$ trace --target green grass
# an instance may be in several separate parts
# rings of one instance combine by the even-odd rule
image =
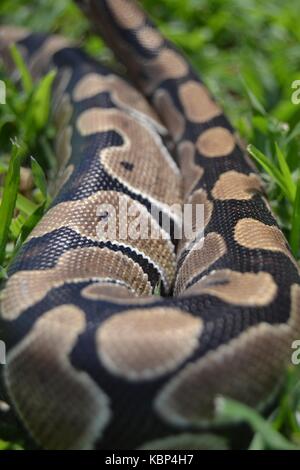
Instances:
[[[161,2],[154,0],[144,0],[144,5],[158,23],[163,32],[185,52],[225,110],[244,141],[249,143],[248,151],[260,168],[271,205],[296,257],[300,258],[300,106],[292,103],[293,81],[300,78],[300,30],[297,25],[298,0],[286,2],[279,0],[165,0]],[[21,76],[22,86],[20,91],[1,71],[0,76],[7,83],[7,105],[0,105],[0,276],[5,278],[7,266],[21,244],[42,215],[50,200],[46,190],[45,173],[49,179],[55,171],[54,157],[51,148],[53,128],[49,122],[49,90],[54,76],[50,73],[38,85],[33,84],[17,50],[13,49],[13,55]],[[232,401],[218,401],[218,410],[224,417],[247,421],[255,433],[249,449],[280,448],[291,449],[300,446],[300,370],[292,367],[287,374],[277,407],[270,416],[263,418],[253,410]],[[0,7],[1,22],[25,26],[37,31],[59,32],[80,42],[87,51],[102,60],[110,62],[113,58],[100,39],[92,34],[87,22],[70,0],[15,0],[2,0]],[[19,191],[20,166],[32,169],[34,187],[24,194]],[[19,448],[19,439],[7,441],[0,431],[0,448]]]

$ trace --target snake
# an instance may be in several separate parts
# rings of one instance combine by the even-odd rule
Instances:
[[[232,422],[217,412],[218,396],[228,397],[263,412],[274,401],[291,358],[291,343],[300,337],[300,285],[299,268],[271,209],[259,173],[248,156],[238,135],[202,80],[179,50],[163,36],[141,6],[131,0],[78,0],[79,7],[126,68],[126,76],[119,74],[90,56],[75,44],[60,36],[37,33],[11,26],[1,26],[0,35],[1,56],[7,71],[17,78],[15,68],[9,52],[11,44],[16,44],[35,80],[55,68],[52,103],[58,170],[52,186],[53,199],[50,207],[28,237],[11,264],[1,299],[1,319],[7,347],[7,362],[3,370],[3,379],[9,400],[25,430],[39,447],[47,449],[197,449],[204,445],[203,438]],[[179,236],[185,205],[191,208],[190,233]],[[202,208],[201,224],[197,223],[196,207]],[[136,229],[122,233],[125,224]],[[142,236],[141,225],[146,231],[148,236]],[[117,230],[106,230],[114,224]]]

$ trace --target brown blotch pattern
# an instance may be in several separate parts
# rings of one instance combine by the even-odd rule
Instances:
[[[12,74],[15,75],[20,73],[16,69],[16,65],[13,59],[11,54],[10,47],[12,44],[16,44],[18,51],[22,54],[23,60],[27,61],[28,52],[27,48],[19,43],[19,42],[27,37],[30,33],[30,31],[24,28],[10,26],[0,25],[0,63],[4,65],[5,69],[8,74]]]
[[[183,250],[187,249],[193,244],[195,240],[204,230],[208,224],[211,218],[213,210],[213,202],[208,199],[207,194],[205,190],[201,188],[193,192],[189,198],[185,202],[185,204],[190,204],[192,211],[191,224],[184,228],[182,238],[179,240],[177,254],[178,252],[178,260],[181,255]],[[201,206],[203,205],[204,216],[203,223],[203,227],[198,227],[200,221],[197,220],[197,205]],[[188,237],[185,231],[188,230]]]
[[[200,318],[194,317],[188,313],[174,308],[157,308],[137,309],[123,312],[112,317],[104,322],[97,331],[96,340],[99,356],[102,362],[110,372],[130,380],[142,380],[155,378],[177,368],[197,347],[203,326]]]
[[[68,126],[71,120],[73,112],[73,106],[72,106],[70,98],[68,94],[64,94],[61,98],[59,103],[57,106],[53,116],[55,125],[58,131],[60,131],[64,128]]]
[[[174,140],[176,141],[180,140],[185,128],[185,121],[183,117],[177,109],[173,102],[171,97],[166,90],[159,89],[154,96],[154,104],[159,114],[166,126]]]
[[[139,295],[151,295],[152,289],[148,277],[143,271],[139,264],[135,262],[120,252],[114,252],[106,248],[98,248],[91,247],[87,248],[79,248],[68,251],[61,256],[55,266],[51,269],[30,271],[19,271],[10,277],[5,288],[1,305],[2,309],[2,317],[7,320],[13,320],[17,318],[28,308],[32,306],[44,298],[51,289],[58,287],[68,282],[80,282],[84,280],[95,279],[93,280],[108,279],[118,280],[128,285]]]
[[[184,291],[188,284],[192,281],[194,277],[199,275],[211,266],[226,253],[227,250],[225,241],[221,235],[217,233],[212,232],[195,244],[184,260],[176,277],[175,289],[174,290],[175,295],[179,295]]]
[[[181,371],[162,389],[155,402],[155,406],[157,413],[168,422],[178,426],[189,425],[201,425],[211,423],[215,418],[216,397],[220,395],[234,399],[255,408],[266,404],[276,389],[291,358],[291,345],[294,340],[299,338],[300,328],[300,285],[294,284],[291,289],[292,306],[290,319],[288,323],[277,325],[271,325],[264,322],[252,327],[216,350],[210,352],[195,362],[188,365]]]
[[[192,80],[190,80],[183,84],[179,88],[179,95],[185,114],[190,121],[198,123],[202,123],[207,121],[223,113],[222,111],[212,99],[204,86],[197,82]]]
[[[150,106],[144,97],[124,80],[114,75],[103,76],[96,73],[89,73],[82,78],[77,84],[73,92],[73,99],[78,102],[96,95],[103,92],[110,92],[113,100],[116,105],[127,110],[136,113],[140,113],[150,121],[158,130],[163,132],[163,127],[156,113]]]
[[[59,168],[63,168],[67,164],[71,157],[72,153],[72,146],[71,144],[73,131],[72,126],[70,126],[63,128],[59,133],[56,141],[55,148],[56,156],[59,164]]]
[[[162,298],[156,295],[144,296],[137,296],[135,292],[129,286],[124,284],[120,282],[116,283],[112,281],[110,282],[105,282],[103,281],[91,284],[88,286],[82,289],[81,294],[83,297],[92,300],[102,300],[112,302],[115,304],[128,305],[134,305],[139,307],[151,304],[158,301]]]
[[[195,186],[202,177],[204,173],[204,169],[199,165],[195,164],[195,148],[192,142],[188,141],[184,141],[179,144],[178,149],[179,164],[181,169],[183,184],[184,195],[185,197],[191,193]]]
[[[95,241],[110,241],[115,244],[123,246],[128,246],[148,259],[157,267],[165,283],[169,286],[173,279],[175,272],[175,260],[174,247],[167,232],[162,229],[143,205],[124,194],[112,191],[100,191],[83,200],[63,202],[51,208],[31,233],[28,239],[42,236],[62,227],[68,227],[85,237]]]
[[[229,155],[234,149],[236,144],[234,136],[230,131],[225,128],[221,127],[215,127],[205,131],[201,133],[197,140],[196,145],[197,150],[204,156],[210,158],[223,157]]]
[[[67,165],[69,166],[63,168],[59,171],[55,180],[53,180],[49,186],[49,192],[53,198],[58,194],[60,190],[69,180],[74,171],[74,164]]]
[[[121,27],[127,29],[137,29],[142,26],[145,21],[145,16],[143,12],[135,3],[130,0],[108,0],[109,7],[113,14],[116,20]]]
[[[29,63],[29,67],[30,71],[34,78],[38,78],[43,76],[50,64],[55,53],[64,48],[71,47],[72,43],[68,40],[61,36],[56,35],[52,35],[43,45],[32,57]]]
[[[180,187],[181,179],[179,171],[158,135],[149,128],[144,126],[133,118],[120,111],[93,108],[79,115],[77,123],[78,131],[84,136],[103,131],[113,130],[121,135],[124,141],[122,146],[111,146],[101,151],[100,159],[106,171],[112,176],[116,178],[131,190],[155,202],[160,206],[181,203]],[[164,181],[168,181],[167,186]]]
[[[109,422],[111,414],[108,397],[85,372],[78,371],[70,364],[70,354],[77,341],[78,337],[86,328],[86,322],[84,312],[74,305],[62,305],[47,312],[36,321],[32,329],[25,337],[8,355],[5,371],[5,380],[8,392],[18,412],[26,426],[37,442],[45,448],[52,449],[91,449],[96,439],[100,437]]]
[[[55,82],[55,88],[53,89],[52,100],[52,104],[53,114],[55,118],[59,118],[60,114],[57,110],[61,103],[61,101],[64,97],[64,94],[69,97],[69,95],[65,92],[70,82],[72,75],[72,69],[68,67],[64,67],[61,71],[61,76],[60,74],[59,82],[56,84]]]
[[[212,190],[212,194],[215,199],[222,200],[228,200],[232,199],[241,200],[247,200],[252,198],[255,193],[262,192],[262,183],[258,175],[252,173],[248,175],[232,170],[221,174],[218,180],[215,184]]]
[[[277,285],[271,274],[264,272],[253,273],[249,272],[242,273],[228,269],[214,271],[201,279],[185,291],[183,295],[208,294],[217,297],[223,301],[235,305],[242,305],[255,307],[259,307],[268,305],[274,300],[278,290]]]
[[[151,26],[145,25],[143,28],[139,29],[136,33],[138,41],[139,41],[144,48],[149,49],[155,49],[161,46],[164,42],[163,38],[159,32]]]
[[[251,249],[257,249],[268,250],[276,252],[280,252],[288,256],[295,265],[299,269],[296,261],[289,250],[287,242],[281,230],[276,226],[271,226],[252,218],[243,218],[237,222],[234,232],[234,239],[242,246]]]
[[[87,286],[82,289],[81,293],[82,297],[92,300],[107,300],[114,301],[120,299],[124,301],[125,300],[133,298],[141,299],[137,297],[134,291],[131,290],[129,286],[125,286],[124,284],[111,283],[107,282],[100,282],[98,283],[94,283]]]
[[[155,58],[151,60],[141,60],[143,69],[148,75],[148,80],[141,79],[141,85],[144,89],[145,92],[150,92],[156,88],[158,84],[168,79],[178,79],[184,77],[188,73],[189,69],[188,65],[182,56],[178,53],[171,49],[163,48],[159,52]]]
[[[20,27],[1,25],[0,28],[0,49],[5,48],[6,48],[13,43],[20,41],[25,38],[31,33],[28,29]]]

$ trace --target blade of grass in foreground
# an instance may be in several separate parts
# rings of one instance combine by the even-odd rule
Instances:
[[[299,447],[289,441],[272,427],[272,424],[259,415],[257,411],[241,403],[234,400],[222,397],[218,397],[216,402],[217,414],[223,418],[244,421],[248,423],[256,433],[259,433],[261,437],[265,443],[267,448],[277,450],[299,450]],[[259,441],[259,447],[263,444]]]
[[[253,145],[249,144],[247,148],[249,153],[264,169],[269,175],[273,177],[276,182],[281,189],[283,194],[285,195],[290,202],[293,202],[293,196],[287,187],[284,178],[281,173],[271,161],[260,151]]]
[[[298,181],[296,193],[293,210],[292,223],[290,238],[290,245],[293,253],[296,258],[298,255],[300,244],[300,179],[299,177]]]
[[[0,207],[0,265],[2,265],[5,257],[5,250],[8,239],[10,226],[13,216],[18,192],[20,177],[20,170],[22,158],[22,150],[17,143],[13,143],[12,153],[7,174],[5,178],[1,204]]]

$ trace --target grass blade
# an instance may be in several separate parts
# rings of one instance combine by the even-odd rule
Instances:
[[[294,202],[292,219],[291,228],[290,238],[289,242],[290,242],[291,249],[295,257],[297,257],[299,251],[300,243],[300,177],[299,177],[297,185],[296,194]]]
[[[20,179],[20,170],[22,158],[22,149],[14,142],[11,157],[7,174],[5,178],[3,193],[0,208],[0,265],[2,265],[5,257],[5,249],[8,239],[10,226],[13,216],[16,203]]]
[[[296,186],[292,178],[292,176],[289,167],[283,154],[283,153],[276,142],[275,145],[276,153],[280,169],[284,179],[287,189],[289,192],[290,196],[290,200],[294,200],[295,199],[296,191]]]
[[[247,148],[247,150],[252,157],[258,162],[271,177],[275,180],[277,184],[280,188],[285,196],[293,203],[293,198],[291,201],[291,195],[286,187],[285,182],[280,172],[270,160],[259,150],[254,146],[250,144]]]
[[[262,418],[255,410],[237,401],[221,397],[217,398],[217,413],[224,418],[244,421],[248,423],[256,433],[259,433],[266,444],[268,448],[276,450],[300,450],[297,446],[290,442],[281,434],[274,429],[271,423]]]
[[[29,94],[32,92],[33,86],[31,75],[24,61],[22,56],[17,47],[14,43],[10,48],[11,54],[13,59],[20,74],[23,88],[25,92]]]
[[[39,82],[35,91],[32,97],[32,100],[30,104],[33,114],[33,118],[36,129],[39,130],[43,128],[47,123],[49,118],[51,101],[51,97],[52,85],[56,75],[56,71],[51,71]]]
[[[45,175],[43,170],[37,161],[31,155],[31,163],[32,173],[36,186],[38,187],[42,194],[44,199],[47,199],[47,183]]]

